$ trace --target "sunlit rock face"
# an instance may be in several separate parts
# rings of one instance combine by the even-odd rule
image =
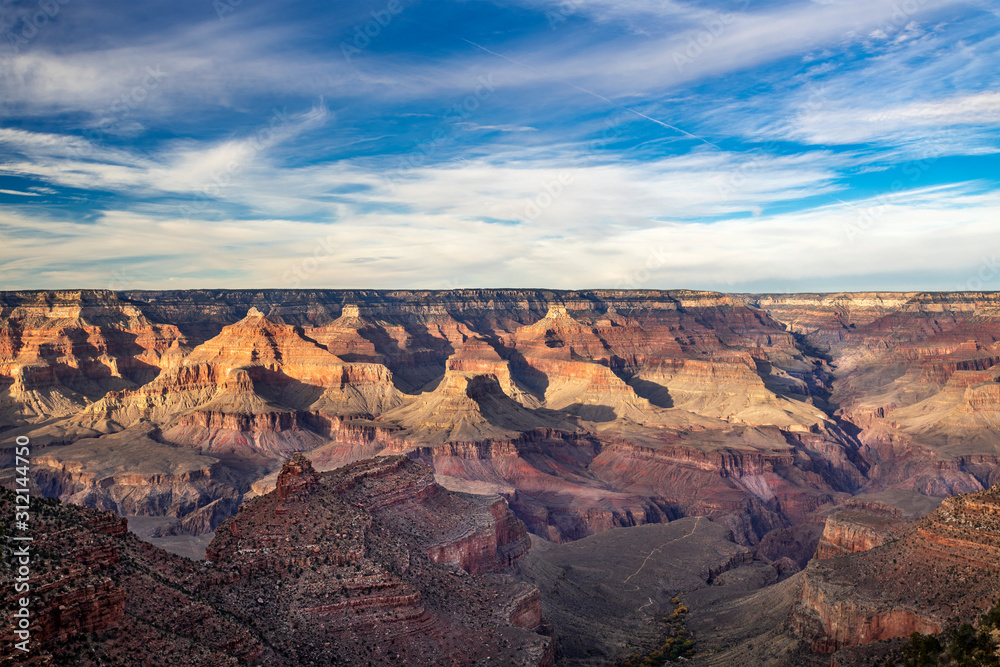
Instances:
[[[1000,585],[1000,485],[987,490],[944,499],[938,508],[920,519],[904,521],[902,511],[891,512],[882,502],[844,512],[830,519],[816,558],[804,572],[801,589],[789,621],[790,633],[806,639],[813,653],[828,654],[843,648],[870,644],[883,640],[908,637],[912,633],[933,634],[972,619],[995,603]]]
[[[379,454],[404,454],[433,466],[440,482],[455,490],[501,494],[533,533],[566,542],[612,528],[703,515],[729,526],[736,540],[771,553],[779,544],[798,543],[793,559],[803,564],[820,537],[824,510],[858,493],[902,489],[937,497],[981,490],[999,478],[1000,302],[991,294],[730,295],[704,292],[495,290],[419,291],[190,291],[173,292],[34,292],[0,294],[0,436],[6,444],[21,434],[46,447],[41,463],[47,493],[118,511],[177,519],[171,531],[211,531],[245,498],[274,488],[282,462],[297,452],[307,452],[319,472]],[[148,467],[124,497],[124,470],[133,458]],[[867,543],[831,535],[826,548]]]

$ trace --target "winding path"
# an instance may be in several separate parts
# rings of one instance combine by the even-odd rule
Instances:
[[[671,539],[652,550],[646,557],[643,562],[637,570],[623,581],[623,584],[627,584],[630,580],[641,572],[648,562],[651,557],[657,552],[661,552],[664,547],[675,542],[683,540],[691,536],[697,529],[703,517],[699,516],[696,519],[694,524],[686,534],[680,537]],[[636,586],[636,590],[638,590],[638,586]]]

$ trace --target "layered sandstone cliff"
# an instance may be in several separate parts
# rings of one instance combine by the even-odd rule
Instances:
[[[790,630],[807,641],[813,652],[824,654],[885,639],[908,637],[911,633],[934,634],[972,618],[991,606],[1000,592],[1000,486],[982,492],[945,499],[937,509],[922,519],[883,534],[882,544],[848,554],[826,554],[828,558],[813,561],[805,571],[801,590],[790,619]],[[853,535],[861,538],[861,547],[877,533],[853,530]]]
[[[57,451],[82,439],[97,440],[151,421],[166,457],[192,448],[218,460],[240,495],[275,473],[281,461],[297,451],[314,452],[318,467],[329,468],[380,453],[408,453],[433,465],[452,487],[501,491],[533,532],[564,541],[619,526],[701,513],[724,521],[749,545],[772,533],[802,542],[793,532],[823,506],[858,492],[903,488],[937,496],[979,490],[998,479],[997,386],[992,368],[1000,359],[1000,308],[994,294],[723,295],[709,292],[497,290],[423,291],[193,291],[156,293],[42,292],[0,294],[0,394],[5,444],[21,434],[49,447],[46,467],[59,469],[72,452]],[[157,501],[156,480],[136,481],[131,496],[174,517],[177,503]],[[198,509],[220,502],[191,525],[210,526],[231,500],[215,491],[189,504]],[[87,492],[81,499],[110,506],[105,494]]]

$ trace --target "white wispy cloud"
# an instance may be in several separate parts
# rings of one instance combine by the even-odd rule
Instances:
[[[956,142],[956,134],[967,140],[989,140],[982,133],[975,131],[977,127],[995,130],[1000,124],[1000,91],[988,91],[940,99],[919,100],[893,106],[873,107],[863,103],[849,106],[843,105],[824,107],[798,114],[785,130],[787,138],[813,144],[848,144],[878,141],[894,143],[901,143],[918,139],[927,142],[936,141],[940,146],[940,152],[945,153],[969,150],[970,141]],[[992,144],[1000,152],[1000,143],[986,141],[986,145]],[[967,129],[955,126],[974,126]]]
[[[294,37],[285,26],[260,27],[234,21],[209,21],[173,30],[152,42],[58,54],[36,49],[10,57],[0,71],[0,113],[10,116],[86,112],[94,125],[115,116],[114,109],[148,78],[147,67],[164,73],[148,96],[156,102],[136,101],[128,122],[141,123],[147,116],[161,119],[193,107],[239,108],[243,100],[263,89],[276,96],[318,96],[374,103],[468,94],[475,89],[479,77],[490,74],[505,90],[543,86],[579,86],[617,100],[655,92],[705,77],[743,70],[814,48],[837,44],[849,33],[867,34],[883,25],[906,24],[923,14],[964,4],[964,0],[920,0],[912,13],[902,13],[896,0],[845,0],[831,4],[794,3],[757,9],[750,3],[728,11],[709,10],[694,3],[601,2],[574,0],[569,4],[537,3],[535,7],[569,7],[592,18],[621,16],[642,22],[647,15],[648,35],[609,37],[595,43],[589,35],[568,30],[555,39],[547,31],[497,49],[515,62],[484,53],[467,52],[432,60],[405,54],[367,52],[350,63],[324,55],[290,50],[287,45]]]
[[[799,3],[720,14],[719,24],[687,26],[680,31],[672,30],[649,39],[612,41],[598,47],[568,54],[557,44],[518,54],[518,60],[534,67],[537,76],[565,80],[598,87],[601,92],[618,94],[639,93],[708,76],[749,69],[760,64],[827,45],[836,45],[852,33],[866,33],[883,25],[905,25],[926,13],[964,4],[961,0],[925,0],[913,4],[913,12],[906,12],[894,0],[846,0],[829,4]]]
[[[802,72],[754,97],[699,101],[694,112],[701,113],[703,131],[712,135],[723,131],[755,141],[774,141],[826,146],[866,144],[872,162],[882,165],[950,155],[984,155],[1000,151],[996,130],[1000,124],[997,70],[1000,65],[1000,34],[981,30],[975,22],[955,24],[910,22],[904,25],[899,21],[898,32],[915,36],[900,43],[888,36],[875,45],[858,45],[866,40],[855,35],[834,49],[826,48],[805,54]]]
[[[307,112],[292,114],[277,111],[246,136],[218,142],[198,142],[190,140],[172,142],[152,157],[120,149],[111,149],[79,137],[4,128],[0,128],[0,146],[21,156],[0,163],[0,173],[32,177],[60,186],[94,190],[146,193],[202,194],[225,190],[244,173],[259,172],[267,162],[270,152],[281,144],[324,124],[330,117],[325,106],[318,106]]]
[[[137,216],[126,211],[108,211],[90,226],[47,220],[48,240],[31,233],[40,221],[7,212],[0,214],[0,234],[10,241],[1,249],[0,282],[21,287],[64,285],[125,288],[170,287],[397,287],[547,286],[565,288],[600,287],[695,287],[736,289],[749,284],[798,286],[862,277],[871,288],[929,288],[925,285],[893,283],[892,275],[909,275],[917,266],[924,275],[947,276],[946,289],[958,289],[976,277],[980,265],[1000,251],[1000,233],[993,222],[1000,213],[1000,196],[972,184],[912,190],[892,199],[875,198],[846,205],[838,203],[795,213],[703,223],[666,220],[653,227],[608,226],[599,238],[544,224],[522,226],[513,234],[507,226],[459,219],[449,214],[362,214],[332,226],[277,219],[233,220],[211,224]],[[100,266],[80,259],[104,257]]]
[[[265,90],[277,99],[317,97],[324,92],[356,90],[359,84],[358,73],[341,60],[331,62],[328,58],[289,50],[288,45],[297,36],[286,26],[254,26],[236,16],[226,21],[211,20],[175,27],[153,37],[100,48],[89,42],[74,48],[72,44],[57,52],[40,48],[5,55],[0,72],[0,118],[50,118],[65,114],[83,115],[82,127],[96,128],[129,123],[142,125],[147,120],[162,121],[196,108],[200,114],[214,109],[245,110],[247,101]]]
[[[26,157],[0,164],[0,173],[41,179],[55,185],[127,194],[145,198],[169,195],[197,199],[198,207],[189,206],[187,215],[212,218],[213,202],[246,205],[267,216],[321,214],[338,217],[375,207],[448,213],[463,221],[486,217],[507,220],[587,220],[589,225],[643,226],[663,217],[693,218],[756,211],[776,202],[801,199],[839,190],[837,168],[848,163],[845,157],[817,151],[800,157],[715,151],[707,148],[690,154],[629,163],[597,162],[591,154],[566,152],[512,163],[500,156],[463,161],[460,165],[420,165],[397,171],[343,162],[297,167],[284,165],[270,158],[269,146],[251,137],[204,146],[188,142],[170,144],[158,155],[131,155],[123,151],[96,151],[86,160],[76,154],[89,148],[83,140],[16,131],[0,132],[0,141],[14,145]],[[291,118],[271,134],[274,145],[324,123],[326,116],[321,109]]]

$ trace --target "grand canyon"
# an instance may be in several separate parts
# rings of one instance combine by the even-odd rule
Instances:
[[[339,290],[31,291],[0,293],[0,436],[4,487],[16,489],[15,447],[30,441],[35,550],[33,602],[36,651],[26,664],[263,664],[640,665],[682,659],[701,665],[863,665],[903,660],[913,633],[943,638],[988,611],[1000,593],[1000,440],[1000,293],[729,294],[703,291],[479,289],[440,291]],[[3,492],[0,501],[9,566],[14,493]],[[5,616],[17,605],[11,566],[3,568]],[[4,627],[0,660],[15,660],[12,629]]]

